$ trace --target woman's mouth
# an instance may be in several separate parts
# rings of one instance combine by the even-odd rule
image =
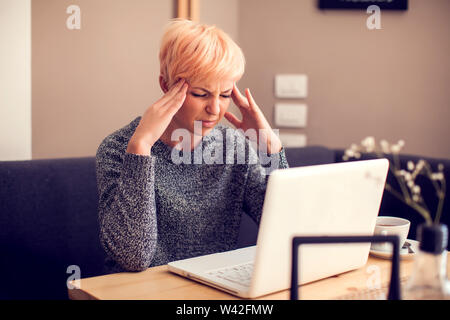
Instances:
[[[212,121],[206,120],[201,120],[202,122],[202,126],[205,127],[209,127],[207,128],[214,127],[215,123],[216,125],[216,120]]]

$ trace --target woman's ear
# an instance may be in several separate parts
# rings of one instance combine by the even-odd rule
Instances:
[[[160,86],[164,93],[167,93],[168,91],[167,83],[164,79],[162,75],[160,75],[159,78]]]

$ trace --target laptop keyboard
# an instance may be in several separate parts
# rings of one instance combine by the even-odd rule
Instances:
[[[214,270],[207,272],[207,274],[213,276],[227,280],[241,285],[249,287],[253,271],[253,262],[237,265]]]

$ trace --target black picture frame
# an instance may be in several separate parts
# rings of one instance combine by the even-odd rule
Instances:
[[[320,244],[343,243],[381,243],[388,242],[392,244],[393,248],[393,253],[391,265],[391,276],[389,284],[388,296],[388,300],[401,300],[400,269],[400,240],[398,235],[385,236],[377,235],[363,235],[359,236],[295,236],[292,238],[291,269],[291,277],[290,300],[299,300],[299,283],[301,283],[299,269],[300,263],[300,259],[298,250],[301,245],[306,244]]]
[[[323,10],[332,9],[356,9],[360,10],[362,9],[366,10],[370,5],[376,5],[382,10],[408,10],[408,0],[375,0],[371,1],[365,0],[318,0],[318,5],[319,9]]]

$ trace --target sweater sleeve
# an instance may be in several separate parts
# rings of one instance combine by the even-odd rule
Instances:
[[[259,223],[261,218],[267,183],[270,173],[277,169],[289,168],[284,149],[283,147],[280,152],[270,155],[264,155],[263,157],[259,157],[256,164],[249,164],[247,180],[245,189],[244,204],[244,210],[259,226]],[[254,152],[254,156],[256,156],[256,152]]]
[[[149,156],[143,156],[126,153],[124,145],[119,137],[110,136],[104,140],[97,151],[96,162],[97,183],[99,192],[99,211],[100,241],[108,257],[116,262],[126,271],[143,271],[150,265],[156,248],[157,238],[157,226],[154,185],[154,174],[155,158],[149,154]]]

